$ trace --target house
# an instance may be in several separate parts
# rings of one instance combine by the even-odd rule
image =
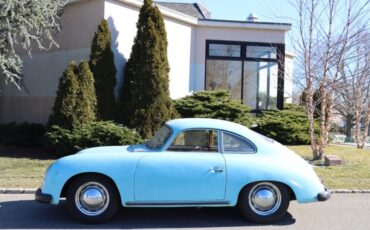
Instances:
[[[204,7],[199,4],[195,4],[156,2],[164,18],[168,40],[168,56],[170,67],[170,96],[175,99],[188,95],[191,91],[225,89],[230,90],[233,98],[241,100],[245,104],[256,110],[283,108],[284,98],[289,101],[291,97],[292,87],[292,62],[293,56],[285,51],[285,33],[291,29],[291,24],[285,23],[274,23],[258,21],[254,15],[243,21],[216,20],[210,18],[210,12]],[[78,61],[89,58],[91,42],[98,25],[103,18],[107,19],[112,33],[112,47],[115,57],[118,84],[116,91],[118,91],[122,83],[124,66],[130,55],[131,49],[136,32],[136,23],[142,2],[137,0],[73,0],[65,7],[61,20],[62,29],[56,39],[60,47],[47,51],[34,49],[31,58],[26,52],[22,53],[24,64],[24,77],[27,90],[20,91],[13,86],[5,86],[0,84],[0,123],[17,122],[26,122],[46,123],[53,106],[59,79],[68,64],[72,60]]]

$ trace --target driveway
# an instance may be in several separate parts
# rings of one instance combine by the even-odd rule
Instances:
[[[66,211],[65,205],[55,206],[40,204],[32,200],[34,195],[26,194],[0,194],[0,229],[8,228],[15,229],[29,229],[33,228],[42,229],[50,228],[57,229],[63,229],[67,228],[74,229],[114,229],[118,228],[131,229],[166,229],[173,228],[184,229],[188,228],[211,229],[308,229],[324,229],[328,230],[333,229],[349,229],[353,230],[360,229],[369,229],[370,223],[370,194],[334,194],[329,201],[320,203],[302,204],[295,202],[291,202],[288,213],[283,220],[273,225],[262,226],[245,221],[236,208],[204,208],[200,209],[192,208],[142,208],[122,209],[114,220],[106,224],[96,225],[86,225],[78,223],[72,220]]]

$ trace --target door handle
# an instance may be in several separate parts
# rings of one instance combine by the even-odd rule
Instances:
[[[210,172],[215,173],[222,173],[223,171],[223,169],[218,167],[213,167],[215,168],[210,169]]]

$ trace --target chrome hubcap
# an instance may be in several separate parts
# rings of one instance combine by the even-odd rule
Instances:
[[[94,216],[98,215],[102,213],[108,208],[109,200],[109,194],[107,190],[104,186],[99,183],[95,182],[89,182],[80,186],[77,191],[75,195],[75,202],[79,211],[80,211],[84,214],[90,216]]]
[[[274,184],[267,182],[262,182],[264,183],[259,183],[254,186],[250,191],[249,196],[249,205],[252,210],[257,214],[265,216],[270,215],[277,211],[281,204],[281,195],[280,191]]]

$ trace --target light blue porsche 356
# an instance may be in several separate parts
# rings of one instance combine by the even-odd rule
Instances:
[[[36,193],[36,201],[57,205],[62,197],[66,197],[67,208],[74,217],[85,222],[93,223],[104,222],[111,218],[121,206],[126,207],[204,207],[239,206],[241,211],[246,218],[257,223],[269,223],[280,219],[287,211],[290,200],[296,200],[301,203],[329,200],[330,191],[326,190],[310,165],[297,155],[282,145],[241,125],[226,121],[211,119],[200,119],[192,118],[168,121],[149,141],[139,145],[91,148],[83,150],[76,154],[59,159],[47,169],[43,185]]]

